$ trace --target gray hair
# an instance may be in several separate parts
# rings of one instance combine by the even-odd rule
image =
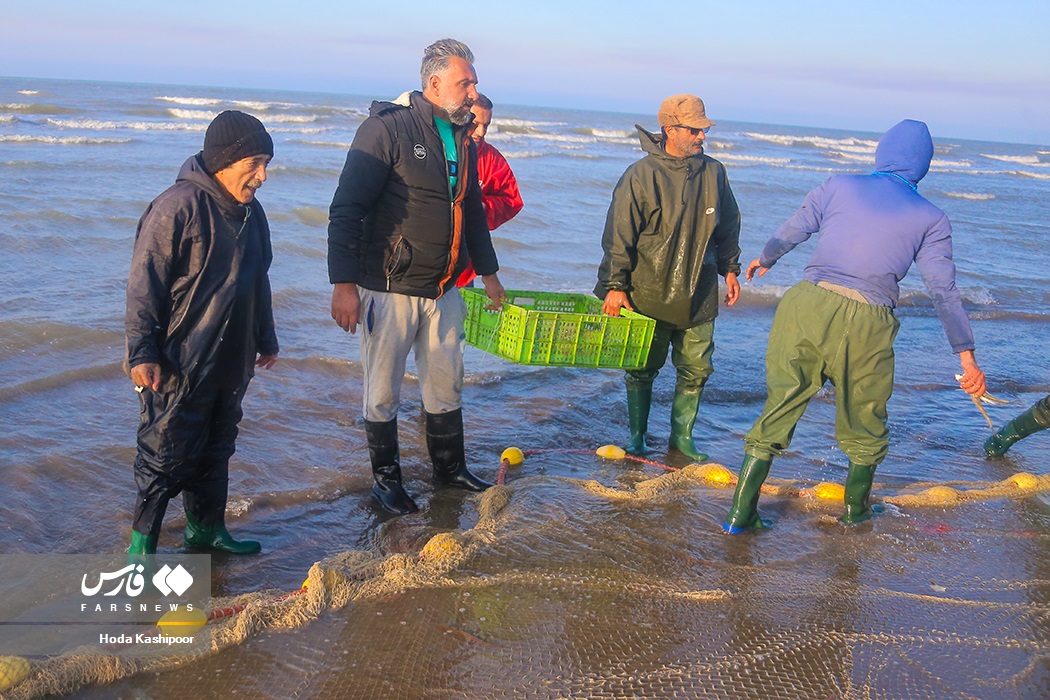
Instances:
[[[491,100],[485,95],[481,93],[478,93],[478,98],[474,101],[474,105],[489,111],[493,110],[493,104]]]
[[[463,59],[473,66],[474,60],[474,55],[466,44],[455,39],[447,38],[436,41],[425,49],[420,71],[422,86],[425,91],[430,77],[443,72],[449,67],[449,58],[456,57]]]

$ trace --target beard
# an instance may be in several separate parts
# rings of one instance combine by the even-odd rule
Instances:
[[[456,104],[441,105],[449,117],[449,121],[458,126],[462,126],[467,124],[471,121],[472,115],[471,108],[473,105],[473,101],[468,99],[462,103]]]

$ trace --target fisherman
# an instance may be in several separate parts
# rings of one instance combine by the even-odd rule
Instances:
[[[127,289],[126,336],[129,373],[140,393],[141,410],[134,470],[138,491],[129,556],[154,554],[168,501],[182,491],[187,521],[184,546],[244,554],[261,551],[260,542],[233,539],[225,526],[229,459],[234,453],[243,396],[257,366],[270,370],[276,362],[279,350],[272,310],[268,271],[273,257],[266,215],[254,195],[266,179],[266,169],[274,153],[272,138],[258,119],[241,111],[225,111],[216,116],[207,128],[202,151],[184,162],[175,184],[153,200],[139,221]]]
[[[633,455],[644,455],[654,380],[666,361],[669,347],[677,378],[672,406],[669,447],[696,461],[708,459],[694,444],[693,431],[704,386],[712,372],[714,320],[718,312],[718,275],[724,276],[727,288],[725,303],[731,307],[738,299],[740,213],[722,163],[702,152],[708,130],[715,125],[706,115],[704,103],[695,95],[681,94],[664,99],[657,116],[662,131],[656,135],[636,125],[645,156],[627,169],[614,189],[602,239],[603,256],[594,293],[603,300],[603,312],[618,317],[622,307],[657,320],[646,367],[625,372],[630,438],[626,451]]]
[[[462,397],[464,375],[462,340],[467,306],[454,285],[471,260],[495,309],[506,295],[497,275],[498,263],[487,226],[477,172],[477,148],[470,136],[477,82],[472,51],[462,42],[445,38],[426,48],[421,68],[422,92],[414,91],[395,102],[376,102],[354,137],[330,210],[328,265],[333,290],[331,316],[343,330],[353,333],[361,326],[361,357],[364,373],[364,419],[374,480],[372,495],[386,511],[401,515],[419,510],[402,485],[398,436],[398,412],[407,356],[414,351],[425,414],[427,444],[436,484],[480,492],[492,485],[470,473],[465,461]]]
[[[518,184],[510,165],[500,151],[490,144],[485,138],[493,117],[493,104],[489,98],[480,92],[470,111],[474,116],[471,136],[478,148],[478,173],[487,222],[490,232],[495,230],[518,214],[523,207],[523,201],[520,194]],[[457,287],[472,285],[476,274],[472,265],[468,264],[467,268],[457,281]]]
[[[882,135],[875,153],[876,171],[868,175],[835,174],[807,195],[801,207],[767,242],[761,254],[746,269],[746,279],[764,275],[786,253],[819,232],[815,250],[801,280],[785,294],[778,307],[770,333],[766,357],[767,399],[762,413],[745,437],[745,452],[732,507],[723,528],[731,534],[771,526],[757,514],[758,497],[774,456],[782,456],[810,399],[830,380],[836,389],[836,434],[839,447],[851,461],[846,481],[844,523],[853,524],[869,519],[874,512],[868,502],[875,470],[888,453],[887,404],[893,389],[894,363],[893,344],[900,325],[893,312],[899,298],[899,283],[914,262],[919,268],[951,345],[962,366],[961,388],[977,398],[985,392],[986,380],[975,359],[973,335],[956,284],[956,269],[952,259],[952,229],[946,214],[917,193],[917,183],[927,174],[935,148],[925,123],[906,119]]]

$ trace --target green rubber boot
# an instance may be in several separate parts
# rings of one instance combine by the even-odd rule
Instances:
[[[860,523],[882,513],[885,509],[880,505],[868,505],[869,498],[876,466],[858,465],[851,462],[845,485],[845,493],[844,497],[845,511],[840,521],[845,524],[851,525]]]
[[[645,442],[652,397],[652,385],[641,388],[627,387],[627,403],[630,432],[631,436],[625,451],[630,455],[641,456],[647,453]]]
[[[197,521],[191,514],[187,512],[187,525],[184,536],[184,545],[188,548],[195,548],[212,549],[233,554],[253,554],[261,551],[261,545],[258,541],[248,540],[237,540],[232,537],[221,520],[211,525],[205,525]]]
[[[761,487],[769,473],[772,459],[760,459],[746,453],[741,467],[732,507],[723,526],[723,530],[730,534],[738,534],[751,530],[766,529],[772,527],[772,521],[761,519],[758,514],[757,507]]]
[[[1044,430],[1048,428],[1036,419],[1036,405],[1010,421],[983,443],[987,457],[1001,457],[1008,451],[1013,444],[1034,433]]]
[[[698,410],[701,394],[684,394],[676,392],[673,399],[671,417],[671,433],[669,441],[669,447],[677,450],[692,459],[701,462],[708,459],[708,455],[699,451],[695,446],[692,434]]]
[[[133,564],[144,563],[150,556],[155,554],[159,537],[159,532],[152,535],[145,535],[133,529],[131,535],[131,542],[127,554],[127,560],[129,564]]]
[[[128,550],[129,556],[134,555],[142,555],[155,554],[159,537],[159,534],[145,535],[133,529],[131,536],[131,543]]]

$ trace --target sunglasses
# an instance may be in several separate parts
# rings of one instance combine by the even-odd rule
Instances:
[[[710,131],[710,127],[702,128],[696,128],[683,125],[674,125],[674,128],[687,130],[690,134],[694,137],[698,136],[701,132],[706,134]]]

